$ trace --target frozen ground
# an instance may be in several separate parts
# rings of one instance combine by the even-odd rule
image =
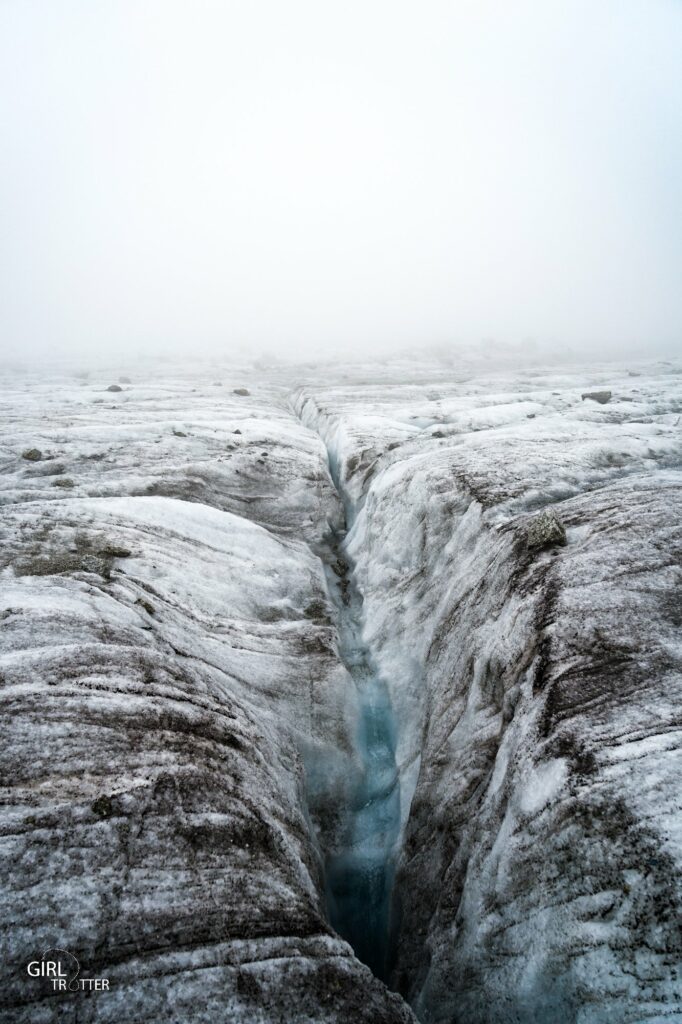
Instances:
[[[246,368],[128,370],[120,392],[107,391],[115,375],[5,373],[1,396],[2,541],[0,666],[5,727],[2,749],[2,1006],[17,1021],[409,1022],[408,1004],[384,987],[332,930],[329,919],[425,1022],[583,1024],[682,1021],[680,906],[682,831],[682,607],[680,597],[682,375],[674,364],[507,371],[399,363],[301,371]],[[26,963],[54,944],[77,953],[84,975],[109,977],[110,993],[52,995],[25,973]],[[528,549],[527,530],[535,515],[551,507],[565,525],[567,544]],[[606,405],[580,396],[610,390]]]

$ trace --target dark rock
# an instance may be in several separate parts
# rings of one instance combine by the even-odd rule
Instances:
[[[109,579],[110,575],[110,560],[94,554],[84,556],[79,567],[81,571],[89,572],[97,574],[101,576],[105,579]]]
[[[91,554],[84,554],[80,551],[59,552],[26,558],[15,564],[15,572],[17,576],[51,576],[81,572],[88,572],[98,574],[105,579],[109,579],[110,569],[110,560]]]
[[[581,397],[583,401],[587,399],[594,401],[600,404],[607,404],[610,400],[612,396],[612,391],[594,391],[596,392],[583,393]]]
[[[108,386],[106,390],[109,392],[120,392],[123,390],[121,386],[117,384],[113,384]]]
[[[249,396],[250,392],[247,388],[242,387],[233,389],[233,393],[240,396]]]
[[[185,437],[188,435],[184,432],[179,430],[173,430],[173,435],[177,437]]]
[[[131,556],[132,552],[128,549],[117,545],[109,544],[99,549],[99,555],[105,558],[127,558]]]
[[[304,610],[303,614],[306,618],[315,620],[318,619],[328,620],[328,610],[324,602],[320,600],[316,600],[309,603]]]
[[[41,451],[36,448],[26,449],[22,454],[22,458],[25,460],[35,462],[41,460],[43,456]]]
[[[93,802],[91,806],[92,811],[99,817],[104,818],[109,818],[114,814],[111,798],[107,795],[102,795]]]
[[[543,548],[549,546],[566,544],[566,534],[564,526],[554,512],[545,510],[531,520],[527,528],[527,545],[529,549]]]
[[[60,477],[52,482],[52,486],[57,487],[68,489],[75,487],[74,481],[70,478],[66,477]]]
[[[143,598],[138,598],[134,604],[140,605],[150,616],[155,616],[155,608],[152,603]]]
[[[15,575],[22,577],[27,576],[47,576],[56,575],[66,572],[76,571],[81,568],[80,559],[69,553],[62,555],[57,554],[49,556],[28,557],[14,564]]]

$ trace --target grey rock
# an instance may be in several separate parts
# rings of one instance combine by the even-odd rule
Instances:
[[[530,521],[527,527],[526,534],[527,545],[529,549],[541,548],[554,545],[566,545],[566,533],[565,528],[556,514],[550,510],[545,510]]]
[[[23,459],[28,461],[35,462],[40,461],[43,457],[41,450],[34,448],[23,451],[22,456]]]
[[[233,389],[233,393],[239,396],[245,397],[250,395],[249,389],[243,387]]]
[[[105,579],[109,578],[111,560],[86,553],[70,551],[68,552],[52,552],[25,557],[14,564],[15,574],[21,577],[47,577],[80,573],[93,573]]]
[[[610,400],[613,392],[605,390],[603,391],[599,391],[583,393],[581,397],[583,401],[587,399],[594,401],[600,404],[607,404]]]
[[[116,544],[107,544],[99,549],[98,553],[101,557],[108,558],[126,558],[131,557],[132,553],[130,549]]]
[[[113,392],[115,393],[122,392],[122,389],[123,390],[121,386],[117,384],[111,384],[105,389],[109,392]]]
[[[88,554],[82,557],[80,568],[82,571],[92,573],[100,576],[105,579],[109,579],[111,568],[111,560],[96,554]]]

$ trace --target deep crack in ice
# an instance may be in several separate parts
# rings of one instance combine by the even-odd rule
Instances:
[[[371,653],[363,639],[363,599],[355,578],[353,562],[345,549],[346,532],[330,531],[325,563],[329,594],[335,609],[339,656],[355,684],[359,717],[356,745],[362,769],[351,791],[348,806],[344,808],[343,847],[327,857],[325,868],[325,891],[329,920],[337,932],[350,943],[358,957],[382,980],[386,980],[390,969],[391,900],[395,873],[396,846],[399,838],[401,817],[400,780],[396,765],[396,723],[386,683],[373,663]],[[351,526],[355,510],[341,483],[334,452],[327,449],[331,476],[344,506],[346,525]]]
[[[400,789],[395,757],[395,720],[386,684],[373,666],[370,653],[362,641],[362,600],[349,565],[340,579],[330,580],[330,588],[338,614],[339,653],[357,688],[360,717],[357,742],[362,768],[360,777],[352,792],[345,829],[345,849],[328,859],[326,867],[326,895],[330,921],[339,934],[349,941],[359,958],[381,979],[387,976],[390,904],[394,873],[395,848],[400,826]]]

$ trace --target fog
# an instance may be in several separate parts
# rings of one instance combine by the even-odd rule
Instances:
[[[678,351],[682,327],[682,5],[676,0],[421,0],[207,2],[167,0],[50,0],[3,0],[0,4],[0,340],[4,356],[28,358],[114,354],[345,356],[494,343],[556,353],[568,351],[667,353]]]

